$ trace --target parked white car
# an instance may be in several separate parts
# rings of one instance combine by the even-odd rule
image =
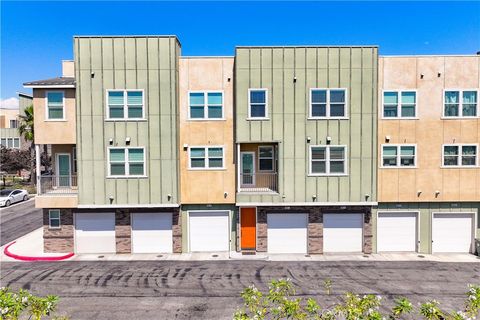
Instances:
[[[4,206],[7,207],[12,204],[18,202],[25,201],[29,198],[27,190],[19,189],[3,189],[5,190],[0,190],[0,206]]]

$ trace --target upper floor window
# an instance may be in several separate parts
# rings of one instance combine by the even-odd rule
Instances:
[[[383,118],[416,118],[416,91],[384,91],[383,96]]]
[[[7,148],[20,148],[20,138],[1,138],[0,142],[0,146],[1,145]]]
[[[382,145],[382,167],[412,167],[416,166],[416,145]]]
[[[15,120],[10,120],[10,128],[18,128],[18,120],[14,119]]]
[[[268,94],[266,89],[249,89],[249,98],[248,115],[248,119],[257,119],[261,120],[264,119],[268,119]]]
[[[259,171],[274,171],[274,147],[272,146],[259,146],[258,151],[258,159],[259,163],[258,165]]]
[[[469,167],[477,165],[477,145],[443,145],[443,166],[448,167],[453,167],[464,166]]]
[[[224,165],[223,161],[224,157],[223,147],[219,146],[211,147],[198,147],[196,146],[189,149],[189,165],[190,169],[223,169]]]
[[[346,146],[310,146],[310,175],[344,175],[347,173],[346,168]]]
[[[209,119],[223,119],[223,92],[189,92],[189,119],[198,120]]]
[[[109,175],[113,177],[126,177],[145,176],[145,161],[144,148],[133,147],[129,148],[118,148],[109,148]]]
[[[108,90],[108,106],[107,119],[116,120],[133,120],[144,119],[144,105],[143,90]]]
[[[64,105],[64,92],[47,92],[47,102],[46,119],[49,120],[64,120],[65,118]]]
[[[478,112],[477,109],[477,98],[478,92],[471,90],[446,90],[444,94],[444,117],[476,117]]]
[[[310,118],[316,119],[329,118],[346,118],[346,89],[311,89],[311,95],[310,114]]]

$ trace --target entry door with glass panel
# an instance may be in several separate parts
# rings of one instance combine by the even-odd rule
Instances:
[[[57,154],[57,182],[58,186],[70,186],[71,171],[70,164],[70,154]]]
[[[244,187],[251,187],[255,186],[255,153],[253,152],[241,152],[241,186]]]

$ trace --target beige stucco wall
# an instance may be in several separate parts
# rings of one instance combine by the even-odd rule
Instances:
[[[419,56],[417,57],[381,57],[379,61],[379,97],[378,151],[379,161],[378,184],[378,202],[421,201],[480,201],[480,167],[472,168],[442,168],[442,144],[465,143],[480,144],[480,118],[468,119],[442,119],[444,89],[480,89],[479,56]],[[401,90],[404,89],[417,89],[417,120],[382,120],[383,105],[383,90]],[[417,144],[417,168],[381,169],[381,145],[386,143],[385,136],[390,136],[390,144]],[[435,191],[441,192],[435,197]]]
[[[179,74],[180,104],[180,165],[181,187],[181,202],[185,204],[235,203],[235,176],[233,130],[233,58],[181,58],[180,63]],[[223,90],[223,103],[225,120],[215,121],[188,121],[188,98],[189,90]],[[225,170],[188,170],[188,150],[183,148],[184,144],[195,146],[224,145]],[[226,191],[227,197],[223,196]]]
[[[34,101],[33,99],[34,108],[35,144],[76,144],[76,129],[75,106],[75,89],[34,89],[33,91]],[[59,120],[51,121],[45,120],[46,116],[46,91],[64,91],[65,103],[64,116],[66,120]]]
[[[19,109],[0,109],[0,128],[10,128],[10,120],[13,120],[18,119],[19,113]]]
[[[57,195],[43,195],[35,197],[35,207],[38,208],[76,208],[78,205],[78,198],[77,194],[67,195]]]

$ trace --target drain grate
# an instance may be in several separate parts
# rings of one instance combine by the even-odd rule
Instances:
[[[217,254],[213,254],[213,255],[211,256],[215,258],[219,256]]]
[[[163,255],[158,255],[155,257],[159,258],[163,257]]]
[[[364,258],[370,258],[370,256],[368,255],[363,255]]]
[[[310,257],[310,255],[309,254],[305,254],[305,257]]]
[[[104,258],[106,256],[102,255],[99,255],[98,258]]]
[[[425,258],[425,256],[423,255],[417,255],[417,257],[421,258]]]

